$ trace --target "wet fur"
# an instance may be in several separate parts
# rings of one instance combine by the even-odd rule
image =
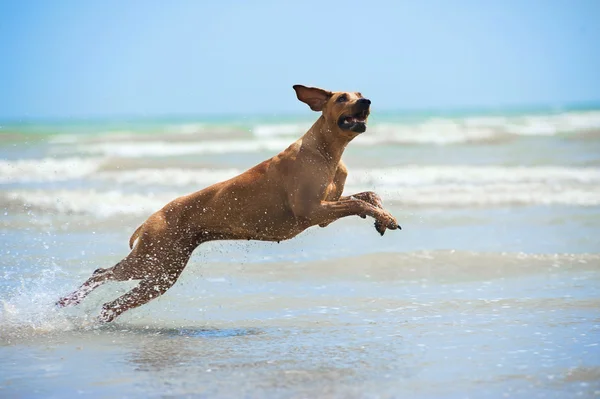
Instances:
[[[321,89],[295,85],[297,98],[322,114],[310,129],[299,139],[282,152],[229,180],[215,184],[197,192],[177,198],[149,217],[131,236],[129,244],[132,249],[128,256],[111,268],[98,270],[76,291],[58,301],[57,306],[68,306],[77,304],[93,290],[107,281],[141,280],[139,285],[119,298],[103,305],[99,320],[109,322],[127,310],[142,305],[166,292],[178,279],[195,248],[205,242],[215,240],[239,240],[283,241],[292,238],[309,227],[317,225],[323,227],[340,218],[354,215],[374,218],[377,231],[383,235],[386,229],[399,229],[395,218],[383,208],[380,197],[372,192],[341,196],[348,171],[341,159],[344,149],[359,133],[341,128],[338,123],[343,117],[360,111],[368,115],[369,107],[360,93],[334,93]]]

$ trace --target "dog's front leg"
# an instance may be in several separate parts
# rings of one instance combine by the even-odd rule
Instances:
[[[375,218],[378,232],[383,235],[386,229],[394,230],[399,228],[397,221],[388,211],[377,207],[362,200],[353,198],[347,198],[336,201],[321,201],[319,205],[312,207],[308,210],[307,215],[301,218],[308,219],[309,225],[319,225],[328,224],[338,219],[348,216],[356,215],[362,217],[369,216]]]
[[[341,196],[341,191],[333,200],[345,201],[354,199],[363,201],[376,207],[376,208],[383,209],[382,201],[379,195],[371,191],[363,192],[346,196]],[[323,223],[318,225],[321,227],[325,227],[330,223]],[[367,215],[358,215],[365,219]],[[382,233],[379,228],[377,228],[378,232]],[[332,200],[332,198],[327,198],[327,200]]]
[[[383,205],[381,197],[373,191],[363,192],[359,193],[341,197],[340,200],[355,198],[366,202],[378,208],[383,209]]]
[[[374,192],[370,191],[366,191],[368,192],[363,192],[355,194],[345,197],[341,197],[341,200],[354,198],[360,200],[364,201],[380,209],[384,209],[382,201],[380,196]],[[376,230],[382,235],[385,233],[386,227],[376,220],[375,225]],[[401,228],[399,225],[398,227],[400,230]]]

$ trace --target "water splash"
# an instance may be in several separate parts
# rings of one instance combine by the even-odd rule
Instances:
[[[43,269],[34,275],[30,275],[26,277],[21,277],[19,284],[2,290],[4,292],[0,301],[0,342],[12,341],[18,339],[26,339],[41,335],[56,333],[91,327],[94,323],[87,314],[74,316],[73,314],[59,310],[55,305],[60,292],[65,291],[67,284],[61,284],[61,276],[64,272],[57,265],[53,265]],[[4,280],[11,281],[8,277],[9,270],[5,270]]]

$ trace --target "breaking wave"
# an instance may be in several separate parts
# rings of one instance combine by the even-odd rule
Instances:
[[[52,143],[71,153],[124,157],[175,156],[190,154],[215,154],[263,152],[277,152],[285,148],[309,129],[311,122],[265,123],[252,126],[187,124],[165,126],[152,133],[133,131],[113,131],[94,134],[61,134],[50,139]],[[429,144],[438,145],[453,145],[469,143],[501,143],[521,137],[538,137],[561,136],[568,138],[590,138],[595,140],[600,138],[600,110],[558,113],[511,116],[487,116],[452,118],[430,118],[416,122],[380,119],[371,121],[368,131],[352,142],[354,146]]]
[[[544,167],[496,167],[437,166],[419,167],[408,167],[355,170],[348,177],[345,193],[372,190],[378,191],[387,200],[411,207],[433,206],[438,207],[500,206],[519,205],[551,205],[555,204],[581,206],[600,205],[600,169],[590,168]],[[10,190],[0,194],[0,201],[13,207],[21,205],[64,213],[78,213],[91,214],[101,218],[122,214],[148,214],[159,209],[165,204],[179,195],[203,188],[211,184],[238,175],[239,170],[140,169],[120,172],[99,172],[90,178],[111,182],[110,189],[105,191],[96,189],[58,190]],[[132,184],[171,187],[176,189],[132,193],[124,188]]]

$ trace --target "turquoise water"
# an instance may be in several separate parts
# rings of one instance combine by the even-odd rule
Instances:
[[[312,114],[304,115],[293,114],[259,115],[228,114],[226,115],[168,116],[158,117],[134,116],[75,118],[68,119],[30,118],[10,119],[0,120],[0,125],[4,133],[39,134],[58,134],[73,133],[77,134],[94,133],[104,133],[117,130],[128,130],[146,133],[151,132],[159,133],[169,126],[202,123],[215,126],[227,125],[247,130],[260,123],[276,125],[303,122],[310,122],[314,119]],[[539,115],[549,115],[573,112],[592,112],[600,110],[600,104],[587,103],[552,107],[544,106],[533,106],[490,108],[478,108],[447,110],[442,109],[430,110],[405,110],[401,111],[379,110],[374,113],[369,120],[374,123],[419,123],[433,118],[462,119],[472,117],[513,117]]]

